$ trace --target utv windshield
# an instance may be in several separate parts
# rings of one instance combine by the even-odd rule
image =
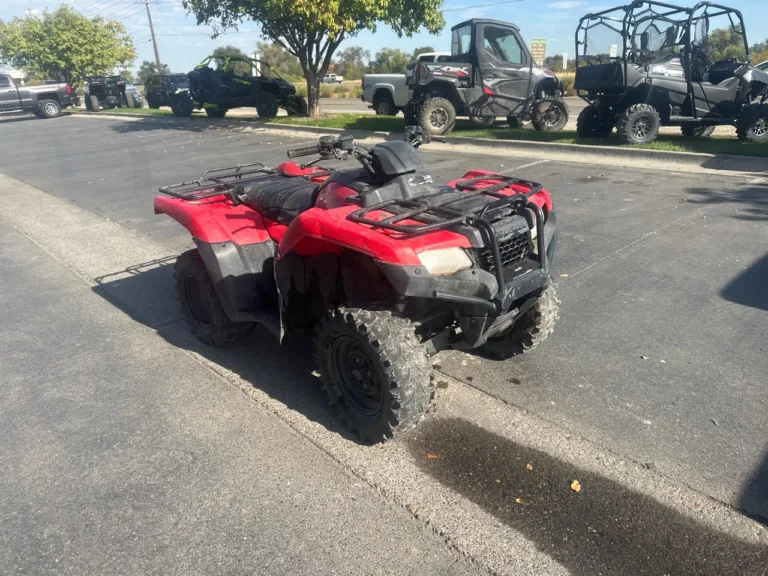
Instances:
[[[173,86],[179,86],[184,87],[188,86],[188,78],[186,74],[173,74],[169,76],[169,84]]]

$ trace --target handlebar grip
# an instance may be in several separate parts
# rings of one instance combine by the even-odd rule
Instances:
[[[287,154],[289,158],[294,158],[302,156],[306,156],[310,155],[319,154],[321,150],[320,144],[315,144],[315,145],[307,147],[288,150]]]

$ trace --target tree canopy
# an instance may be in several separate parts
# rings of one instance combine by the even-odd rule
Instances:
[[[370,52],[359,46],[349,46],[339,52],[334,65],[334,71],[349,80],[356,80],[361,78],[366,72],[367,62],[370,58]]]
[[[97,17],[88,19],[65,4],[53,12],[45,11],[40,15],[28,15],[22,18],[16,17],[9,21],[0,21],[0,60],[20,69],[33,76],[66,82],[76,87],[88,76],[110,72],[117,67],[126,68],[132,65],[136,55],[132,39],[127,35],[121,23]]]
[[[170,68],[165,64],[161,64],[161,70],[158,72],[155,61],[144,60],[139,68],[137,75],[138,82],[141,84],[145,84],[148,77],[159,73],[162,74],[167,74],[171,73]]]
[[[230,45],[226,45],[215,48],[211,55],[220,58],[245,57],[249,57],[245,52],[234,46]],[[229,67],[230,71],[238,75],[251,75],[251,66],[247,62],[237,61],[230,63]],[[222,62],[217,62],[217,69],[221,69],[224,63]]]
[[[445,25],[441,10],[442,0],[328,0],[321,2],[314,0],[183,0],[184,6],[197,17],[198,22],[213,26],[216,32],[235,26],[245,20],[258,22],[264,36],[277,43],[298,58],[306,81],[310,114],[318,113],[319,81],[327,72],[334,53],[344,39],[366,29],[375,31],[378,23],[389,25],[399,35],[411,35],[422,28],[436,34]]]
[[[431,53],[435,52],[435,49],[431,46],[426,46],[417,48],[413,51],[412,58],[415,60],[420,55],[426,53]]]
[[[384,48],[375,54],[374,58],[370,61],[369,70],[372,73],[404,73],[406,67],[412,60],[411,54],[396,48]]]
[[[283,77],[289,79],[301,78],[303,74],[301,66],[297,58],[289,52],[278,43],[259,42],[257,45],[257,51],[262,59],[267,60],[272,67]]]

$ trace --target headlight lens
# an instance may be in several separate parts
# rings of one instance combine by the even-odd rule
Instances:
[[[467,269],[472,267],[472,262],[463,249],[456,247],[426,251],[418,254],[419,259],[430,274],[435,275],[449,275],[461,270]]]

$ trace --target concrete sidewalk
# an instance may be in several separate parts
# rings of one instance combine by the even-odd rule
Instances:
[[[92,291],[89,285],[37,245],[0,220],[0,471],[0,574],[116,575],[121,574],[252,574],[267,575],[370,574],[467,575],[481,572],[463,561],[403,508],[393,506],[285,425],[194,360],[191,355],[133,319]]]

